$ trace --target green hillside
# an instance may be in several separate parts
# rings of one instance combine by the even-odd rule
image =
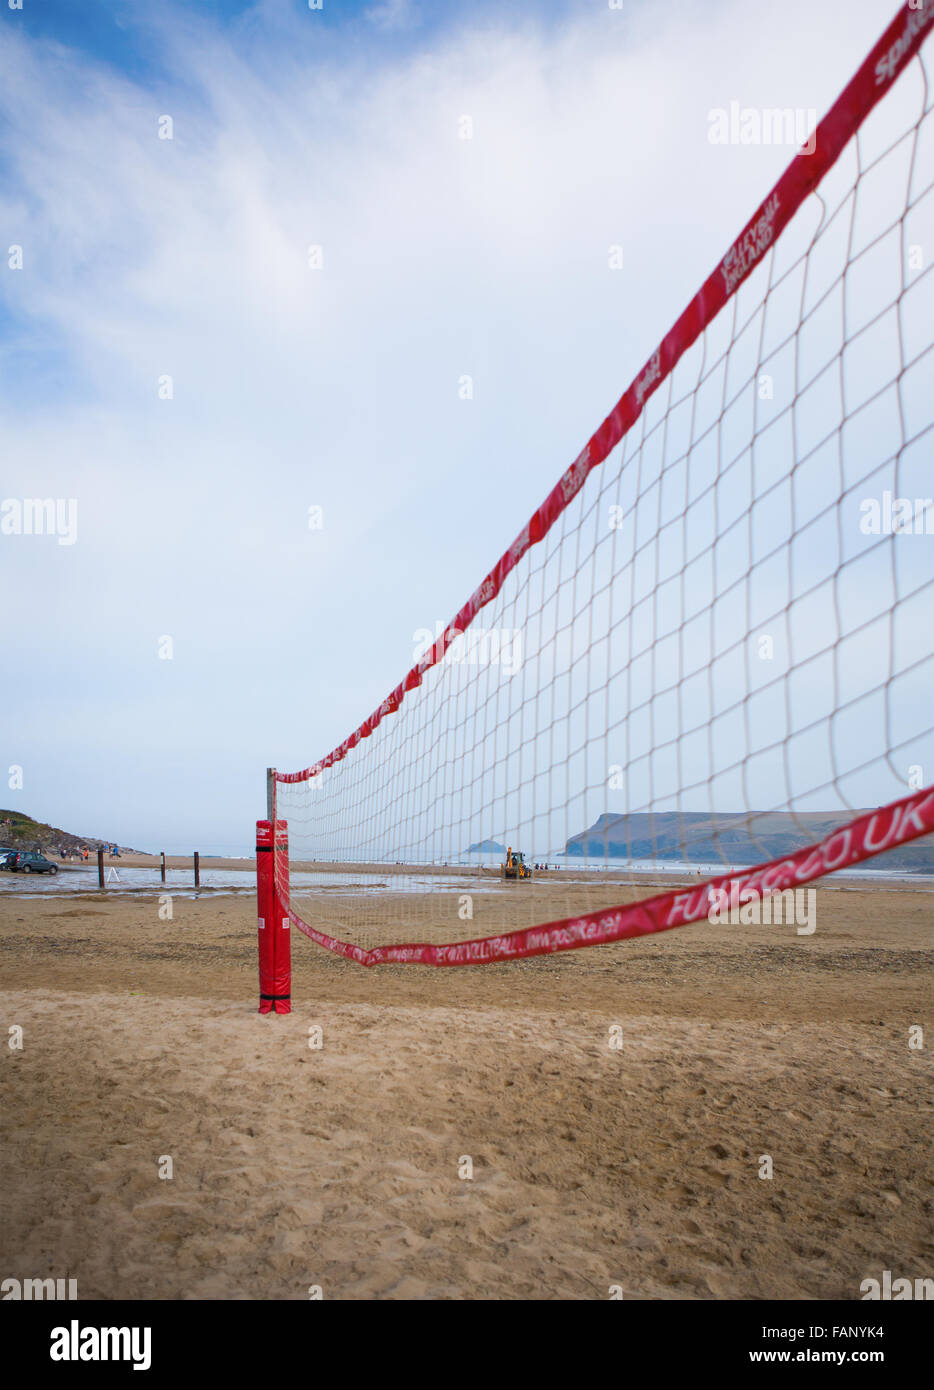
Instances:
[[[107,848],[114,841],[88,836],[80,836],[36,820],[22,812],[8,809],[0,810],[0,847],[6,848],[35,849],[56,851],[63,847],[68,850],[86,847],[90,849]],[[125,845],[120,849],[129,849]]]

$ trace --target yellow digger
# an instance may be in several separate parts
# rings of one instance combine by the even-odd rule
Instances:
[[[523,854],[519,851],[514,852],[510,846],[507,850],[505,863],[501,867],[501,872],[504,879],[530,879],[532,875],[531,869],[525,862]]]

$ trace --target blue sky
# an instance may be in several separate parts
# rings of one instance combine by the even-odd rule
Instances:
[[[0,497],[76,498],[77,542],[27,535],[0,537],[2,592],[33,617],[7,627],[0,709],[2,768],[22,767],[24,783],[4,800],[69,829],[147,847],[245,848],[263,804],[263,768],[309,765],[365,718],[411,664],[415,631],[449,619],[563,472],[787,162],[789,150],[712,147],[707,112],[732,100],[825,110],[892,15],[889,0],[855,0],[846,17],[792,0],[781,11],[724,0],[706,5],[631,0],[622,13],[588,0],[549,4],[338,3],[313,13],[300,0],[187,5],[25,0],[23,11],[0,10],[0,246],[22,245],[24,268],[0,273]],[[607,248],[624,245],[624,271],[608,272]],[[457,394],[464,373],[475,381],[472,401]],[[322,528],[309,529],[309,507],[323,508]],[[473,139],[458,138],[463,115],[472,117]],[[158,138],[162,117],[171,116],[173,139]],[[322,247],[322,269],[310,267],[310,246]]]
[[[187,12],[243,45],[279,34],[340,60],[348,44],[374,52],[381,62],[424,49],[451,28],[474,27],[494,19],[503,7],[495,0],[472,0],[469,6],[447,0],[326,0],[316,9],[305,0],[195,0],[188,4],[155,4],[142,0],[84,0],[80,5],[67,0],[27,0],[22,10],[11,15],[11,23],[20,23],[33,39],[50,40],[108,65],[136,81],[172,82],[173,66],[165,58],[156,37],[165,23]],[[538,4],[515,7],[525,20],[550,29],[572,18],[582,8],[572,0],[539,0]]]

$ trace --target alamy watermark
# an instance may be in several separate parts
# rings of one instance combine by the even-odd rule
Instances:
[[[731,100],[727,108],[713,108],[708,113],[708,142],[712,144],[731,145],[776,145],[797,147],[802,154],[812,155],[816,148],[817,111],[812,108],[773,108],[741,107],[739,101]]]
[[[906,1277],[893,1277],[891,1270],[883,1270],[881,1280],[873,1277],[866,1277],[860,1282],[861,1301],[897,1301],[912,1300],[929,1301],[934,1300],[934,1279],[919,1277],[913,1280]]]
[[[867,498],[860,502],[860,532],[867,535],[900,534],[934,535],[934,498],[913,498],[896,497],[888,490],[882,493],[881,499]]]
[[[81,1326],[79,1319],[73,1319],[68,1326],[58,1326],[51,1330],[50,1360],[67,1362],[80,1361],[119,1361],[132,1362],[134,1370],[148,1370],[151,1365],[151,1328],[133,1326],[109,1327]]]
[[[63,1278],[28,1278],[21,1280],[17,1278],[7,1278],[0,1281],[0,1301],[55,1301],[78,1300],[77,1278],[67,1276]]]
[[[751,887],[740,887],[740,880],[733,880],[726,886],[708,889],[709,906],[707,918],[712,925],[795,925],[797,935],[812,935],[816,929],[816,889],[788,889],[763,895]]]
[[[57,537],[58,545],[73,545],[77,538],[77,498],[51,498],[5,498],[0,503],[0,535],[45,535]]]
[[[489,628],[473,625],[466,631],[452,630],[440,662],[451,665],[486,666],[499,666],[512,676],[522,667],[522,635],[520,629],[504,628]],[[444,635],[446,625],[437,620],[434,631],[428,628],[418,629],[413,635],[413,659],[418,663]]]

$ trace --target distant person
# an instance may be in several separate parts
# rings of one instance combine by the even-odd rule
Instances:
[[[82,857],[84,861],[88,861],[89,853],[88,849],[85,845],[82,850]]]

